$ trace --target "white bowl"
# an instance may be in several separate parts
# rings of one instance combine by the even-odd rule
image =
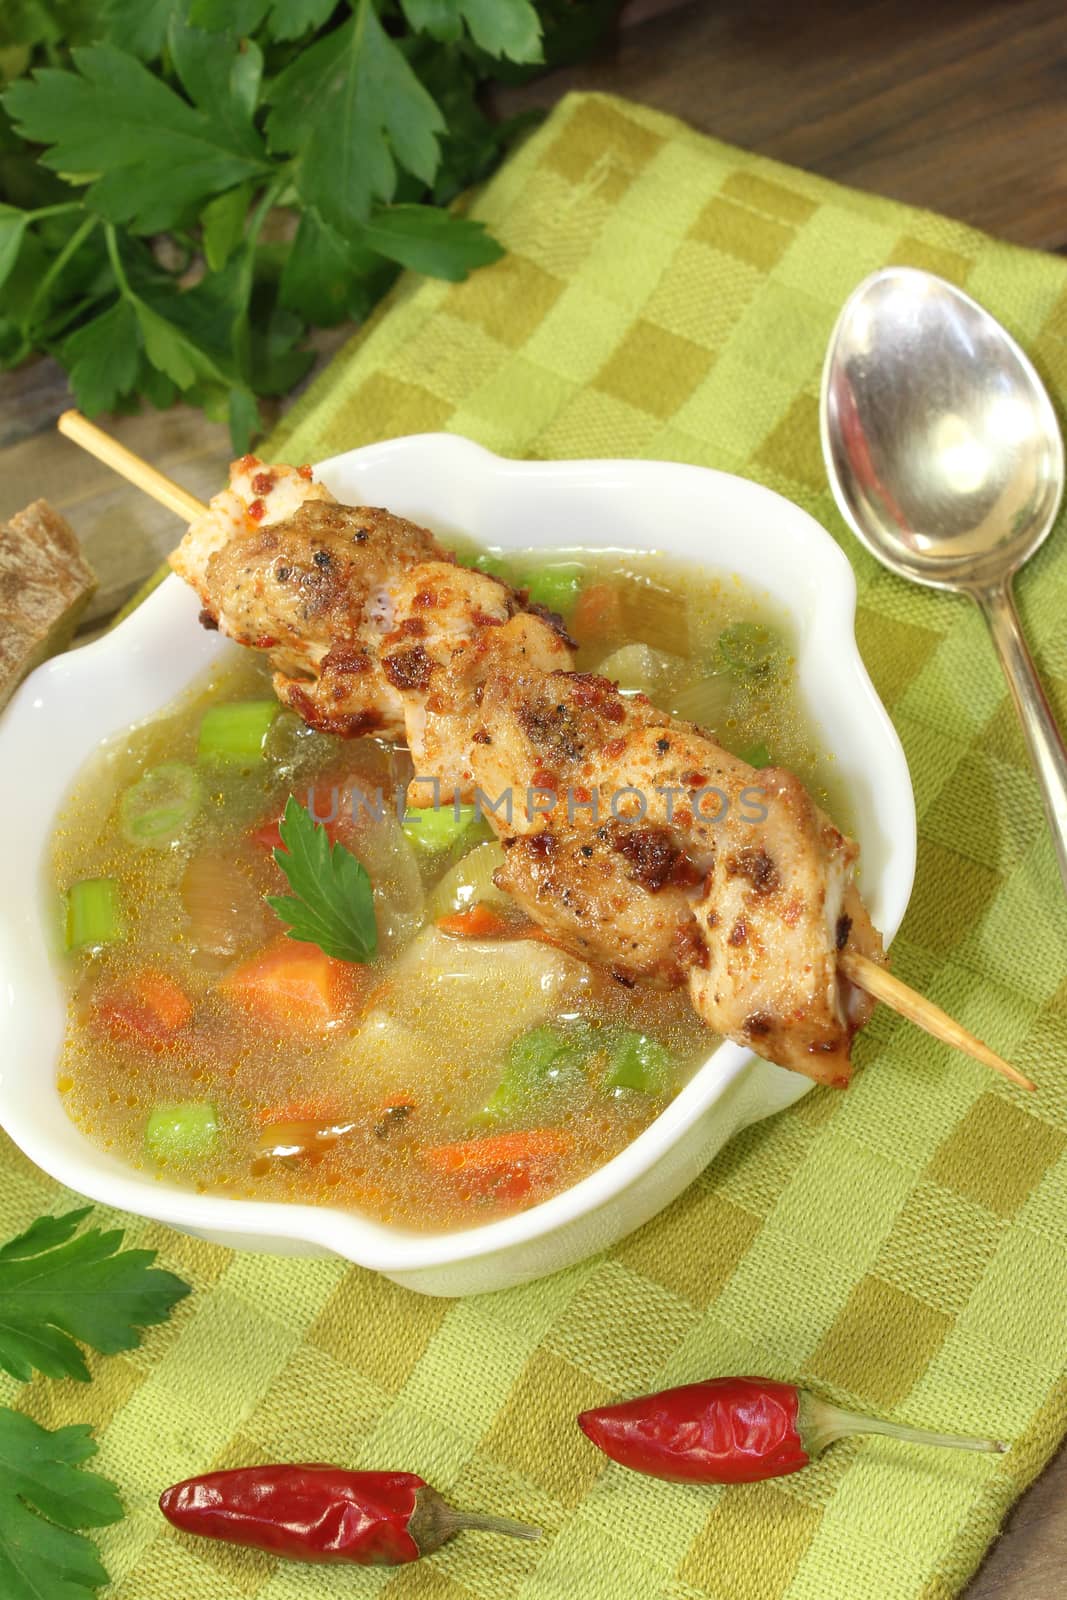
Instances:
[[[229,1245],[292,1254],[334,1252],[424,1293],[456,1295],[505,1287],[552,1272],[612,1244],[675,1198],[737,1130],[798,1100],[811,1086],[808,1080],[758,1060],[736,1044],[722,1043],[662,1115],[615,1158],[575,1186],[524,1212],[463,1231],[432,1235],[402,1231],[342,1210],[195,1194],[131,1169],[87,1140],[68,1118],[53,1080],[65,1024],[64,994],[47,947],[42,896],[53,820],[80,767],[103,739],[163,707],[233,644],[197,626],[198,598],[171,576],[108,636],[40,666],[20,689],[0,722],[2,851],[0,855],[0,1005],[5,1043],[0,1060],[0,1123],[33,1161],[58,1180],[94,1199]],[[692,466],[642,461],[519,462],[503,459],[459,437],[425,434],[352,451],[322,464],[317,474],[342,501],[382,505],[445,534],[462,531],[482,543],[516,547],[586,546],[665,550],[739,576],[789,612],[796,628],[799,692],[850,793],[862,853],[864,894],[876,924],[891,938],[903,916],[912,884],[916,837],[913,797],[902,747],[861,662],[854,638],[855,581],[847,560],[826,532],[796,506],[750,481]]]

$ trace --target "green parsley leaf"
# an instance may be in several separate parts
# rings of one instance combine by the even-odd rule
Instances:
[[[51,1431],[11,1408],[0,1407],[0,1592],[6,1600],[84,1600],[109,1581],[92,1542],[76,1530],[106,1526],[121,1520],[123,1510],[115,1487],[102,1477],[79,1468],[97,1452],[87,1425],[73,1425]]]
[[[215,32],[228,31],[238,34],[250,34],[259,24],[270,7],[270,0],[190,0],[189,11],[189,21],[193,26]]]
[[[58,1217],[43,1217],[0,1250],[0,1369],[25,1382],[35,1370],[47,1376],[88,1381],[89,1373],[76,1339],[105,1354],[132,1349],[140,1342],[138,1329],[165,1320],[176,1303],[189,1292],[188,1286],[173,1274],[154,1268],[155,1251],[122,1248],[123,1231],[77,1230],[92,1208],[82,1208]]]
[[[163,49],[171,19],[183,9],[186,0],[105,0],[101,16],[106,40],[123,48],[139,58],[146,61],[159,56]]]
[[[300,38],[311,29],[320,27],[328,20],[336,8],[336,0],[190,0],[189,21],[198,27],[209,31],[249,34],[266,18],[267,31],[272,39],[286,41]]]
[[[438,136],[446,126],[438,108],[380,22],[371,0],[357,0],[353,18],[299,53],[268,90],[273,109],[266,124],[270,148],[297,156],[296,186],[306,205],[316,208],[323,220],[347,235],[367,219],[374,201],[389,202],[396,192],[399,165],[427,184],[432,183],[440,157]]]
[[[205,206],[201,214],[202,238],[207,263],[212,272],[218,272],[224,267],[243,239],[246,219],[251,198],[251,184],[243,184],[220,195]]]
[[[268,29],[273,38],[280,41],[297,40],[313,28],[318,28],[328,20],[335,8],[335,0],[273,0],[268,21]]]
[[[240,131],[224,117],[193,107],[131,55],[106,43],[73,50],[76,73],[46,68],[11,85],[2,101],[22,137],[50,147],[40,160],[57,173],[91,175],[85,203],[113,222],[128,222],[135,230],[151,234],[178,224],[192,206],[264,170],[266,161],[261,141],[251,124]]]
[[[360,861],[339,842],[331,845],[326,827],[314,821],[306,807],[290,795],[279,830],[285,849],[272,852],[294,893],[290,896],[265,896],[268,904],[288,926],[287,935],[297,941],[314,943],[327,954],[343,960],[362,963],[373,959],[378,944],[371,881]]]
[[[453,281],[462,280],[473,269],[500,259],[505,251],[480,222],[455,216],[445,210],[426,205],[406,204],[380,209],[362,229],[361,237],[366,244],[383,255],[413,270]]]
[[[136,383],[140,366],[141,349],[136,314],[127,300],[119,299],[107,309],[75,331],[62,345],[61,352],[78,405],[89,417],[105,410],[114,410],[120,399],[131,391]]]
[[[228,385],[227,378],[208,352],[194,341],[179,327],[156,311],[141,298],[134,299],[134,308],[146,355],[153,366],[162,371],[181,391],[190,388],[196,383],[205,381]]]
[[[444,42],[453,42],[460,39],[464,22],[475,44],[489,55],[524,63],[540,63],[543,59],[541,23],[534,5],[528,0],[402,0],[402,8],[411,27]]]
[[[188,96],[201,111],[217,118],[222,125],[231,131],[236,142],[243,145],[250,139],[259,143],[252,126],[260,92],[264,55],[254,40],[220,39],[217,34],[189,24],[176,14],[171,21],[168,33],[168,43],[175,69]]]

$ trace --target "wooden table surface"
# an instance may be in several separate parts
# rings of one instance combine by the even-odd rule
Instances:
[[[952,215],[1026,246],[1067,250],[1067,32],[1064,0],[668,0],[630,0],[617,40],[594,62],[548,75],[501,97],[502,110],[552,103],[569,88],[586,87],[627,95],[682,117],[710,134],[849,183]],[[179,532],[174,519],[54,434],[54,419],[69,402],[63,374],[49,361],[0,377],[0,520],[41,494],[69,515],[102,582],[87,623],[98,627],[157,564]],[[1067,1595],[1067,1455],[1062,1454],[1018,1506],[968,1593],[968,1600],[1050,1600]],[[225,431],[184,407],[103,422],[128,444],[205,498],[219,485],[229,453]],[[324,359],[339,341],[333,333],[321,341]]]

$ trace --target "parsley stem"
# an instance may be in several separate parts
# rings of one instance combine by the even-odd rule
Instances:
[[[84,210],[83,203],[79,201],[70,201],[37,208],[28,213],[29,219],[35,221],[77,210]]]
[[[249,382],[251,374],[251,331],[249,313],[250,299],[253,282],[256,244],[267,216],[276,202],[283,186],[282,177],[267,186],[252,213],[245,238],[239,276],[240,290],[240,309],[232,324],[232,344],[237,369],[242,378]]]
[[[31,299],[27,314],[26,321],[32,323],[39,304],[49,293],[53,284],[84,242],[95,229],[100,219],[91,215],[86,217],[80,226],[76,229],[43,276]]]
[[[132,300],[137,298],[132,291],[121,260],[114,226],[108,222],[105,226],[105,235],[109,259],[113,269],[117,284],[123,297]]]

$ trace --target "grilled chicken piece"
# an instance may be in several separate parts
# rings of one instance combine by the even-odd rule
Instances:
[[[288,465],[268,466],[252,454],[231,462],[229,487],[214,496],[205,511],[190,526],[181,543],[169,560],[174,571],[199,592],[203,604],[214,612],[206,577],[210,558],[234,537],[253,525],[270,526],[290,518],[299,507],[311,499],[331,503],[334,497],[320,484],[313,481],[310,468],[294,468]]]
[[[395,590],[394,628],[383,665],[390,681],[402,691],[405,704],[407,740],[417,775],[409,791],[409,802],[415,807],[473,799],[471,750],[479,722],[480,687],[492,671],[511,666],[542,670],[569,669],[572,663],[571,644],[558,618],[524,609],[519,595],[498,579],[441,561],[419,564],[398,579]]]
[[[837,952],[846,945],[880,959],[881,947],[851,882],[858,851],[813,804],[797,778],[780,768],[757,772],[692,727],[654,709],[644,696],[623,697],[607,680],[584,674],[502,671],[488,678],[480,705],[482,741],[471,747],[476,783],[495,802],[511,785],[511,825],[501,808],[487,813],[507,852],[498,882],[565,947],[612,968],[622,982],[689,983],[694,1005],[711,1029],[823,1082],[848,1082],[850,1040],[872,1003],[837,974]]]
[[[409,803],[417,807],[469,797],[470,768],[467,754],[475,713],[475,692],[490,669],[511,662],[550,669],[570,666],[569,643],[559,621],[537,608],[525,608],[519,595],[497,579],[458,566],[429,531],[381,509],[341,505],[300,469],[264,466],[256,457],[245,457],[231,465],[231,488],[214,497],[206,514],[192,525],[170,563],[197,590],[203,603],[201,622],[270,655],[278,698],[319,730],[349,737],[371,733],[409,741],[417,771],[431,781],[413,785]]]
[[[830,1084],[848,1082],[850,1042],[874,1002],[839,975],[837,954],[846,946],[880,961],[883,949],[853,883],[857,849],[814,804],[795,776],[782,769],[753,770],[694,727],[659,711],[643,695],[624,697],[606,679],[572,672],[572,645],[560,621],[496,579],[458,566],[427,531],[381,510],[341,506],[302,469],[270,468],[247,456],[232,467],[231,486],[191,528],[171,563],[201,593],[204,623],[272,656],[277,695],[316,728],[350,737],[371,732],[409,743],[419,778],[408,797],[415,806],[479,799],[507,853],[498,881],[561,945],[611,971],[624,984],[688,985],[694,1006],[712,1029],[783,1065]]]

